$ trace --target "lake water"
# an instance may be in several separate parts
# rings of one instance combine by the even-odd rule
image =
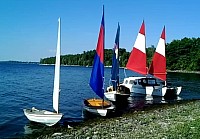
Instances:
[[[0,138],[11,138],[20,137],[26,134],[31,134],[32,131],[41,127],[39,126],[34,126],[35,129],[31,129],[32,123],[24,116],[23,109],[26,108],[30,108],[34,107],[43,109],[52,110],[52,96],[54,73],[54,66],[48,66],[33,64],[12,64],[8,63],[0,62]],[[94,97],[97,97],[90,88],[88,84],[91,72],[91,67],[75,67],[61,66],[61,82],[60,86],[61,90],[60,95],[60,101],[59,105],[60,111],[65,115],[62,119],[59,124],[62,126],[65,122],[69,122],[74,121],[74,122],[83,120],[82,113],[82,107],[83,99]],[[200,99],[200,74],[178,73],[168,73],[167,77],[168,81],[175,85],[182,85],[182,91],[180,97],[182,100]],[[110,68],[105,68],[105,85],[109,85]],[[163,101],[157,102],[154,100],[150,100],[143,98],[139,98],[139,100],[143,99],[145,103],[150,103],[148,104],[164,102]],[[130,102],[129,108],[134,105],[134,104],[138,98],[133,98]],[[120,74],[121,82],[124,77],[124,70],[120,68]],[[130,75],[132,74],[129,70],[126,75]]]

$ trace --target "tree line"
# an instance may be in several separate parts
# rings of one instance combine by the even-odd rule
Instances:
[[[174,40],[170,43],[167,43],[166,46],[167,70],[179,70],[196,71],[200,71],[200,38],[184,38],[180,40]],[[62,55],[61,58],[61,64],[66,65],[73,65],[88,66],[92,66],[95,53],[95,50],[91,50],[89,51],[85,51],[84,50],[82,54],[74,54]],[[120,65],[121,67],[125,67],[129,57],[130,53],[130,52],[125,51],[127,50],[123,48],[120,48],[119,53],[120,57]],[[112,49],[105,49],[104,61],[104,65],[107,66],[111,66],[112,64]],[[155,52],[156,48],[152,45],[151,47],[146,48],[147,58],[147,64],[148,68],[151,63],[152,57]],[[44,58],[40,60],[40,64],[54,64],[55,62],[55,57],[50,57],[48,58]]]

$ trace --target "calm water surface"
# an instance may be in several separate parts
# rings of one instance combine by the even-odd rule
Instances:
[[[32,125],[24,115],[23,110],[25,108],[30,108],[34,107],[42,109],[52,110],[52,96],[54,73],[54,66],[46,66],[34,64],[18,64],[2,63],[0,62],[0,127],[0,138],[10,137],[9,138],[24,136],[22,135],[26,134],[30,134],[35,129],[31,129]],[[65,115],[62,119],[59,124],[64,126],[66,122],[77,121],[82,121],[82,107],[83,99],[94,97],[97,97],[90,88],[88,84],[91,72],[91,67],[71,67],[61,66],[61,81],[60,86],[61,90],[60,95],[60,111]],[[183,100],[200,99],[200,74],[178,73],[168,73],[168,81],[175,85],[182,85],[183,87],[180,97]],[[134,103],[139,100],[149,104],[156,103],[160,103],[162,98],[152,100],[153,99],[142,98],[131,98],[129,104],[130,102],[129,108],[134,107]],[[105,85],[109,85],[110,68],[105,68]],[[124,70],[120,68],[121,82],[124,77]],[[134,73],[128,71],[126,75],[130,75]],[[34,128],[39,128],[41,127],[36,125]]]

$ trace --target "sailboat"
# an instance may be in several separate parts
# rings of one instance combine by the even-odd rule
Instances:
[[[57,49],[56,56],[55,71],[54,82],[53,99],[53,107],[55,111],[56,112],[53,112],[45,110],[41,110],[37,109],[34,107],[30,109],[24,109],[24,113],[27,118],[31,121],[40,123],[44,124],[48,126],[52,126],[56,124],[62,118],[63,114],[61,113],[59,113],[59,97],[60,87],[59,89],[60,83],[60,47],[61,43],[60,38],[60,17],[58,20],[58,32]]]
[[[148,72],[146,65],[146,52],[145,31],[145,27],[144,20],[143,22],[138,35],[132,51],[127,64],[126,67],[128,69],[138,73],[142,75],[143,76],[136,77],[138,76],[132,77],[128,77],[124,78],[122,85],[126,86],[130,90],[131,94],[131,96],[134,96],[139,94],[146,95],[158,96],[167,97],[173,97],[179,95],[181,91],[181,87],[168,87],[166,83],[166,68],[165,47],[165,36],[165,28],[164,28],[160,39],[157,46],[152,63]],[[153,77],[148,75],[149,74],[153,75]]]
[[[117,33],[116,34],[115,42],[113,50],[112,63],[111,74],[111,78],[110,80],[112,85],[109,86],[104,94],[107,99],[113,102],[125,100],[130,96],[130,92],[126,87],[122,86],[119,85],[119,41],[120,31],[120,27],[118,23]]]
[[[104,16],[104,7],[103,9],[103,13],[100,30],[97,44],[96,53],[94,59],[93,67],[90,79],[90,83],[89,84],[92,89],[101,99],[93,98],[84,100],[84,110],[85,110],[91,113],[101,116],[105,116],[110,112],[114,110],[114,106],[108,101],[104,100],[104,46],[105,42],[104,40],[105,35]]]

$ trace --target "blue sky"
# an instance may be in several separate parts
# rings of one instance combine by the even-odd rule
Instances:
[[[142,0],[137,1],[131,0],[0,0],[0,61],[10,60],[29,61],[38,61],[42,58],[53,56],[55,56],[55,52],[57,39],[57,35],[58,17],[61,17],[61,54],[75,54],[90,50],[96,49],[97,40],[102,16],[102,5],[105,6],[105,48],[113,48],[118,21],[121,27],[120,42],[120,47],[125,48],[129,51],[131,51],[143,19],[145,21],[146,31],[146,39],[147,47],[153,45],[157,45],[160,35],[164,25],[166,26],[166,41],[170,42],[175,39],[181,39],[185,37],[200,37],[200,33],[199,29],[200,23],[200,12],[199,8],[200,2],[196,0],[185,1],[181,0],[166,0],[168,1],[156,0],[152,1]]]

